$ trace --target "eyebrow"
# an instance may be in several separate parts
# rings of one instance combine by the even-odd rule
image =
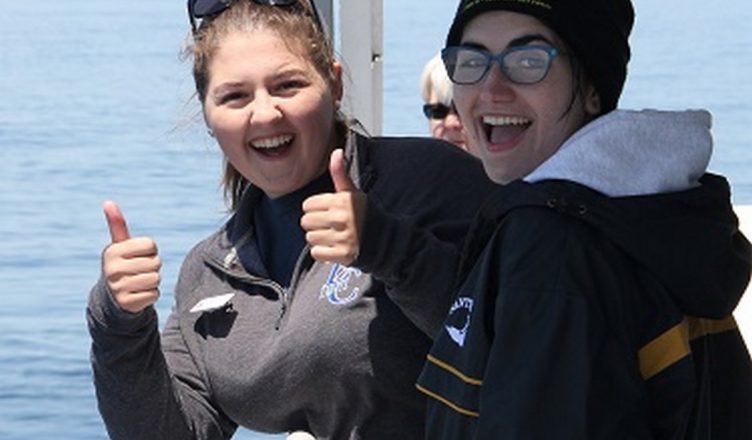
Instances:
[[[272,76],[272,80],[277,81],[283,81],[295,77],[300,76],[310,80],[310,75],[307,70],[296,67],[284,68]],[[214,90],[211,96],[220,96],[225,93],[246,87],[247,83],[243,81],[230,81],[219,84]]]
[[[508,43],[507,47],[516,47],[523,46],[535,41],[542,41],[554,47],[553,41],[552,43],[549,38],[541,34],[537,33],[535,34],[529,34],[518,37],[512,40]],[[475,48],[485,50],[489,49],[484,45],[479,43],[469,42],[463,42],[461,45]]]
[[[531,42],[540,40],[552,45],[554,44],[547,37],[541,34],[528,34],[530,35],[525,35],[512,40],[508,45],[509,47],[513,47],[525,45],[531,43]]]
[[[299,76],[297,75],[303,76],[307,78],[310,76],[310,72],[305,69],[297,67],[286,67],[275,73],[275,77],[279,79],[286,79],[292,77]]]

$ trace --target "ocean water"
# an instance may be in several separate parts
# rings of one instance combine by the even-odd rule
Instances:
[[[105,198],[120,202],[134,235],[150,235],[158,241],[164,263],[162,292],[158,307],[163,322],[172,302],[171,292],[182,256],[194,243],[218,227],[226,217],[219,184],[221,158],[201,122],[191,88],[190,66],[178,57],[188,31],[183,1],[137,2],[28,0],[6,3],[0,16],[0,315],[0,440],[59,439],[83,440],[107,438],[96,408],[88,358],[89,343],[84,314],[87,292],[98,276],[100,251],[109,238],[100,207]],[[747,145],[752,124],[752,32],[747,24],[752,21],[752,4],[745,0],[726,0],[722,6],[700,0],[636,0],[637,21],[632,40],[634,55],[621,105],[626,108],[707,108],[713,113],[716,148],[710,168],[729,177],[735,203],[752,204],[752,153]],[[421,114],[418,80],[422,66],[441,46],[456,0],[384,0],[384,133],[410,135],[427,133],[426,123]],[[241,431],[237,439],[280,438]]]

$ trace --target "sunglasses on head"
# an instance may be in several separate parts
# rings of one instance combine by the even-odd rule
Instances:
[[[198,28],[196,21],[203,18],[217,15],[227,9],[236,0],[188,0],[187,4],[189,17],[194,34]],[[316,7],[315,0],[310,0],[307,2],[310,6],[310,11],[305,6],[301,0],[251,0],[256,4],[268,6],[291,7],[301,7],[312,14],[317,26],[323,31],[326,29],[323,26]]]
[[[446,118],[449,113],[453,111],[452,107],[439,103],[435,103],[431,104],[427,104],[423,105],[422,109],[424,114],[428,119],[439,120]]]

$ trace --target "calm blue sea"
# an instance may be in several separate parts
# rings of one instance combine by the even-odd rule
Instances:
[[[122,205],[134,234],[152,236],[158,241],[164,262],[163,296],[158,305],[162,318],[170,310],[172,288],[181,259],[191,245],[220,225],[224,218],[222,198],[218,186],[221,165],[217,149],[206,134],[191,93],[190,67],[177,57],[188,32],[183,1],[29,0],[4,3],[0,19],[0,440],[106,439],[105,431],[97,413],[88,358],[89,343],[84,316],[87,293],[99,274],[99,255],[108,238],[100,207],[103,200],[111,197]],[[721,4],[699,0],[635,0],[638,17],[632,43],[635,52],[622,104],[629,108],[708,108],[713,112],[716,149],[711,168],[730,177],[736,203],[752,203],[752,153],[748,146],[752,123],[752,46],[752,4],[747,0],[726,0]],[[419,109],[418,78],[423,64],[441,46],[456,0],[384,0],[385,51],[384,126],[385,134],[425,134],[426,126]],[[269,437],[241,431],[235,438],[256,440]]]

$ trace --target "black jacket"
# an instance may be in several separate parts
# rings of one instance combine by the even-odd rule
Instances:
[[[468,245],[460,279],[466,278],[420,377],[418,388],[430,396],[427,439],[713,439],[752,439],[752,363],[731,314],[746,287],[750,273],[750,244],[738,230],[738,223],[730,205],[728,184],[721,176],[705,175],[696,189],[661,195],[609,198],[580,185],[558,180],[533,184],[518,182],[500,188],[482,211]]]

